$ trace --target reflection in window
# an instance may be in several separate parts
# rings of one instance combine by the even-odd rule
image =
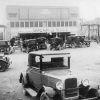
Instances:
[[[24,27],[24,22],[20,22],[20,27]]]
[[[19,22],[16,22],[15,25],[17,27],[19,27]]]
[[[38,21],[35,21],[35,27],[38,27]]]
[[[57,21],[57,27],[60,27],[60,21]]]
[[[53,28],[54,27],[56,27],[56,22],[54,20],[52,23]]]
[[[33,27],[33,22],[30,22],[30,27]]]
[[[72,21],[69,21],[69,26],[72,26]]]
[[[29,22],[25,22],[25,27],[29,27]]]
[[[65,21],[65,26],[68,26],[68,21]]]
[[[10,22],[10,27],[14,27],[14,22]]]
[[[48,22],[48,27],[49,27],[53,26],[51,25],[51,21]]]
[[[61,25],[63,28],[64,24],[64,21],[61,21]]]

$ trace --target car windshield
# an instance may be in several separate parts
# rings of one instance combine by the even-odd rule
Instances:
[[[68,56],[66,55],[43,55],[42,62],[42,67],[43,69],[47,69],[50,68],[48,69],[57,68],[68,68]],[[37,63],[40,62],[39,56],[36,56],[36,61]]]

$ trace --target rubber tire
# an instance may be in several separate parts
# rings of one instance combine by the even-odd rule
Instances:
[[[0,72],[3,72],[8,68],[6,63],[2,61],[0,61],[1,69],[0,67]]]
[[[40,100],[54,100],[48,96],[45,92],[42,92],[40,98]]]

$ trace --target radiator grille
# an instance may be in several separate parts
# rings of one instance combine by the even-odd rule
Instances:
[[[65,82],[65,97],[73,97],[78,95],[78,91],[79,89],[77,87],[77,79],[76,78],[72,78],[70,79],[66,79]]]

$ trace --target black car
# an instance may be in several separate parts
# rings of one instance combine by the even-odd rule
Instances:
[[[28,53],[32,51],[36,51],[37,49],[37,44],[36,39],[26,39],[28,40],[24,40],[23,43],[23,49],[22,47],[23,50],[22,51],[28,52]]]
[[[0,53],[0,72],[4,72],[7,68],[8,69],[11,63],[10,58],[4,55],[4,53]]]
[[[4,40],[0,40],[0,52],[4,52],[5,54],[9,54],[10,52],[10,46],[9,41]]]

